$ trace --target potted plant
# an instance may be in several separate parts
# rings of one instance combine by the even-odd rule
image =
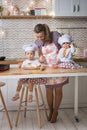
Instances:
[[[2,15],[3,8],[4,7],[0,5],[0,15]]]

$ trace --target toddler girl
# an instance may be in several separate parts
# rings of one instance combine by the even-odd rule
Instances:
[[[58,67],[65,68],[80,68],[83,67],[79,65],[73,61],[72,56],[75,51],[75,48],[72,42],[73,41],[71,36],[67,34],[62,35],[59,39],[58,42],[61,46],[61,50],[60,48],[57,58]]]
[[[20,67],[24,69],[27,69],[39,67],[41,65],[39,61],[37,61],[39,60],[35,58],[35,54],[36,46],[35,48],[34,44],[30,44],[32,45],[24,45],[23,48],[25,51],[26,60],[24,61]],[[33,91],[33,87],[29,81],[29,79],[27,78],[23,79],[19,79],[17,87],[16,92],[12,99],[13,101],[17,101],[15,100],[19,99],[19,93],[21,89],[23,84],[26,83],[27,83],[29,90],[29,96],[28,101],[31,102],[32,100],[33,95],[32,97]]]

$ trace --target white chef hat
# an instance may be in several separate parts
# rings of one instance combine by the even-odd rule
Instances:
[[[37,50],[37,46],[33,43],[32,44],[24,45],[23,44],[23,49],[25,52],[30,51],[36,51]]]
[[[73,41],[71,36],[69,34],[65,34],[63,35],[60,37],[59,37],[58,42],[61,46],[64,42],[69,42],[69,43]]]

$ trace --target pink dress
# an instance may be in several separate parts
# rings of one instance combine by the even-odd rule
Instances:
[[[53,88],[57,87],[60,87],[66,84],[67,82],[68,84],[68,78],[66,77],[52,77],[48,78],[46,77],[44,78],[35,78],[29,79],[30,82],[34,84],[45,84],[46,86],[47,87],[51,87],[49,88],[53,87],[51,88],[55,87]],[[42,47],[42,52],[46,59],[47,64],[50,66],[54,64],[56,64],[57,54],[58,54],[58,50],[54,43],[52,43],[48,45]]]
[[[62,62],[58,64],[58,67],[68,69],[75,69],[84,68],[78,64],[74,62],[70,63],[72,62]]]

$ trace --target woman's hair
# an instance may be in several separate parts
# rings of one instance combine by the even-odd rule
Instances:
[[[45,42],[49,42],[50,44],[51,40],[51,36],[50,33],[51,35],[50,30],[48,26],[49,25],[43,24],[37,24],[34,29],[35,34],[36,33],[40,33],[43,32],[45,36]]]

